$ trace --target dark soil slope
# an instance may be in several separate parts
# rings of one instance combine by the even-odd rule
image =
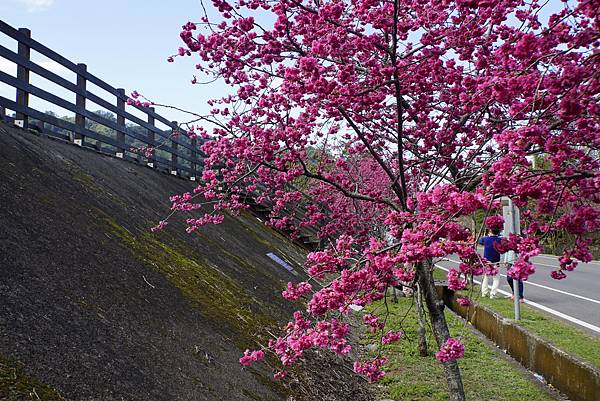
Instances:
[[[267,341],[265,326],[274,332],[290,313],[290,307],[279,294],[287,281],[301,279],[304,250],[265,226],[250,212],[190,236],[176,223],[157,236],[148,229],[168,213],[168,195],[189,191],[192,183],[139,166],[44,138],[0,124],[0,399],[5,400],[225,400],[282,400],[369,399],[362,386],[341,360],[329,364],[317,355],[303,368],[294,373],[286,386],[271,379],[272,373],[265,363],[245,369],[237,362],[243,350]],[[266,255],[272,253],[287,261],[300,275],[296,277]]]

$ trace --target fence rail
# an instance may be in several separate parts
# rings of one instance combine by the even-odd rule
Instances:
[[[13,122],[24,128],[33,128],[47,135],[69,141],[80,146],[96,147],[99,152],[134,161],[146,163],[150,167],[195,180],[202,172],[204,155],[198,146],[202,144],[199,139],[191,139],[188,144],[186,136],[173,137],[173,132],[179,129],[177,122],[171,121],[157,113],[154,108],[132,106],[146,115],[145,119],[136,116],[127,111],[125,107],[128,99],[124,89],[114,87],[87,71],[87,65],[73,62],[31,38],[31,32],[24,28],[16,29],[0,20],[0,33],[16,41],[16,52],[0,44],[0,57],[18,65],[16,77],[4,71],[0,71],[0,81],[17,90],[14,100],[0,96],[0,120],[6,120],[6,108],[15,112]],[[30,96],[37,98],[69,111],[75,115],[74,121],[69,121],[33,108],[29,104]],[[31,60],[31,50],[39,53],[75,74],[75,83]],[[32,73],[49,81],[68,91],[72,97],[67,99],[31,83],[29,78]],[[316,230],[304,228],[300,230],[299,241],[312,249],[317,245]],[[162,145],[160,149],[147,157],[142,154],[129,151],[133,140],[144,146],[156,147]],[[253,194],[244,193],[244,199],[255,210],[266,215],[270,213],[272,205],[256,204]],[[86,108],[87,101],[93,102],[116,116],[115,120],[109,119]],[[89,82],[114,97],[114,104],[87,89]],[[87,122],[94,122],[114,131],[115,135],[109,135],[89,129]],[[162,130],[156,126],[157,121],[165,125],[170,129]],[[287,209],[278,212],[284,215],[294,215]],[[134,130],[127,122],[135,124],[141,129]],[[68,135],[56,130],[68,130]],[[295,223],[299,222],[297,217],[293,217]],[[30,126],[34,122],[42,124]],[[45,129],[48,124],[53,129]],[[102,147],[102,143],[111,147]]]
[[[27,129],[34,120],[40,121],[40,125],[30,127],[49,135],[70,141],[81,146],[93,146],[102,152],[118,157],[146,163],[151,167],[168,171],[172,174],[194,178],[201,173],[203,156],[197,139],[188,140],[186,136],[176,136],[172,133],[179,131],[178,123],[167,119],[159,114],[152,108],[132,106],[146,115],[146,120],[128,112],[125,107],[128,99],[124,89],[114,87],[88,72],[85,64],[75,63],[33,39],[29,30],[24,28],[15,29],[0,19],[0,33],[16,41],[16,52],[0,44],[0,57],[17,64],[17,77],[11,75],[4,71],[0,71],[0,82],[16,89],[16,95],[13,100],[0,96],[0,119],[7,119],[6,109],[15,111],[14,122],[22,127]],[[30,106],[30,96],[43,100],[75,114],[74,122],[68,121],[35,109]],[[75,83],[47,69],[31,60],[31,50],[39,53],[77,75]],[[30,78],[31,72],[65,89],[73,95],[71,99],[66,99],[31,83]],[[130,151],[134,141],[150,147],[161,148],[148,156]],[[87,101],[93,102],[116,116],[116,120],[109,119],[86,108]],[[88,82],[105,91],[115,99],[113,104],[87,89]],[[87,127],[86,122],[93,122],[114,131],[114,136],[94,131]],[[157,121],[167,126],[168,130],[162,130],[156,126]],[[143,130],[135,129],[130,124],[135,124]],[[56,130],[68,131],[67,135]],[[47,124],[55,129],[46,129]]]

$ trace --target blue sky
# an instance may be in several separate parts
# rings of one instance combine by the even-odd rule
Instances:
[[[194,66],[196,58],[178,58],[175,63],[167,63],[166,58],[175,52],[180,45],[179,33],[182,25],[189,20],[199,21],[203,13],[199,0],[0,0],[0,18],[14,27],[28,27],[32,32],[32,37],[74,62],[86,63],[89,71],[115,87],[124,87],[129,94],[134,89],[158,102],[177,106],[200,113],[206,113],[210,109],[206,103],[207,99],[220,97],[230,89],[221,83],[193,86],[190,81],[195,71]],[[33,53],[33,60],[75,82],[75,76],[54,63]],[[69,99],[74,95],[33,76],[32,83]],[[71,114],[34,99],[30,105],[40,110],[53,110],[64,116]],[[165,117],[182,122],[189,117],[170,110],[159,110]],[[0,70],[14,74],[17,66],[0,57]],[[0,83],[0,95],[14,99],[14,89]],[[0,33],[0,45],[16,50],[16,43]],[[562,3],[557,0],[552,0],[548,8],[541,14],[548,14],[549,10],[557,10]],[[107,100],[115,100],[90,87],[91,91]],[[89,105],[89,109],[95,109],[95,105]]]
[[[175,52],[180,43],[179,34],[182,25],[189,20],[198,21],[203,13],[199,0],[107,0],[100,1],[82,0],[0,0],[0,18],[13,27],[25,27],[31,29],[33,38],[74,62],[87,64],[89,71],[115,87],[124,87],[128,93],[135,89],[158,102],[175,105],[198,112],[205,112],[209,109],[205,100],[221,96],[226,88],[222,85],[206,86],[194,86],[189,82],[195,71],[193,58],[182,58],[173,63],[167,63],[166,58]],[[57,71],[73,81],[75,76],[39,55],[32,55],[33,60],[44,65],[48,69]],[[16,50],[16,43],[0,33],[0,45]],[[14,74],[14,65],[0,58],[0,70]],[[166,111],[159,112],[172,120],[185,121],[177,112]],[[0,84],[0,95],[13,98],[14,90]],[[44,110],[52,108],[39,102],[31,105]],[[48,90],[47,82],[32,81]],[[55,91],[68,96],[68,92],[64,92],[51,86]],[[96,93],[101,97],[110,99],[102,93]]]

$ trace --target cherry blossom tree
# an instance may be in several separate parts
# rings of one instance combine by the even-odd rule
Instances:
[[[172,198],[174,210],[196,214],[202,202],[212,206],[209,213],[188,216],[189,232],[205,224],[221,222],[223,212],[247,208],[246,196],[273,207],[269,225],[294,232],[306,226],[318,229],[325,247],[307,255],[307,272],[322,285],[290,283],[282,295],[290,300],[307,299],[306,310],[297,311],[281,335],[267,347],[279,357],[284,371],[311,348],[324,348],[343,355],[350,352],[346,317],[355,305],[365,306],[383,298],[399,281],[420,283],[452,401],[465,399],[457,360],[465,351],[459,339],[451,338],[432,275],[433,260],[456,253],[461,260],[460,271],[468,276],[482,274],[488,264],[477,253],[473,237],[460,218],[483,210],[486,217],[497,215],[501,197],[510,197],[522,210],[523,235],[506,238],[501,247],[519,252],[509,275],[525,281],[535,270],[530,258],[540,253],[540,238],[562,229],[578,237],[575,246],[564,253],[552,277],[561,279],[581,261],[590,261],[589,234],[599,228],[600,68],[599,0],[577,2],[522,0],[212,0],[203,17],[183,26],[180,36],[184,43],[169,61],[182,57],[197,59],[195,85],[222,80],[232,91],[210,102],[212,113],[195,117],[205,128],[191,127],[189,134],[207,139],[202,148],[206,155],[203,176],[194,193]],[[387,329],[384,316],[364,315],[364,324],[381,338],[381,346],[401,340],[403,334]],[[383,358],[355,362],[354,369],[374,381],[382,376]],[[450,289],[462,289],[469,283],[452,269],[447,277]],[[247,351],[243,364],[260,359],[264,353]],[[534,156],[547,160],[545,168],[532,166]]]

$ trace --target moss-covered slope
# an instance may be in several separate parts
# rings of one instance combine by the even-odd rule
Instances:
[[[304,250],[265,226],[249,212],[226,220],[222,225],[206,227],[196,234],[186,235],[181,224],[170,225],[167,231],[155,236],[148,229],[168,212],[168,195],[191,190],[191,183],[139,166],[0,125],[0,399],[35,399],[34,388],[57,399],[98,400],[284,400],[290,391],[274,380],[265,364],[245,369],[237,362],[243,349],[267,342],[265,326],[272,332],[289,316],[290,307],[279,294],[287,281],[301,279]],[[271,252],[290,263],[300,274],[296,277],[265,255]],[[339,387],[339,400],[358,393],[359,384]],[[333,377],[348,374],[348,369],[339,367]]]

